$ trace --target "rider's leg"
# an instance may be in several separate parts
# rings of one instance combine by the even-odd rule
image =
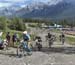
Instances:
[[[64,44],[64,39],[62,42],[63,46]]]
[[[49,42],[49,48],[51,48],[51,42]]]
[[[23,48],[23,56],[26,56],[26,52]]]
[[[65,39],[62,39],[62,43],[64,46]]]

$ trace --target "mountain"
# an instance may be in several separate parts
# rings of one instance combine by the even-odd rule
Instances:
[[[52,5],[48,6],[50,5],[43,5],[43,7],[41,7],[41,6],[36,9],[35,7],[34,9],[30,11],[29,7],[27,10],[27,14],[24,9],[22,10],[26,13],[24,13],[22,11],[17,12],[23,17],[42,17],[47,18],[45,17],[50,18],[57,17],[55,16],[62,14],[60,13],[64,13],[62,12],[69,7],[69,4],[62,2],[58,3],[60,4]],[[23,15],[21,14],[23,13]]]
[[[31,7],[32,6],[28,6],[24,8],[23,8],[16,12],[14,16],[16,15],[17,16],[25,18],[54,18],[58,19],[63,18],[75,17],[75,3],[74,5],[75,1],[74,0],[70,0],[66,1],[68,0],[65,0],[61,1],[57,2],[59,3],[53,4],[50,5],[49,1],[48,4],[44,4],[40,2],[40,4],[38,5],[33,6]]]
[[[3,16],[9,16],[14,17],[15,16],[25,18],[50,18],[55,19],[53,18],[58,19],[63,18],[67,18],[71,17],[69,18],[75,17],[75,1],[73,0],[24,0],[24,2],[20,3],[15,3],[8,7],[0,8],[0,15]]]

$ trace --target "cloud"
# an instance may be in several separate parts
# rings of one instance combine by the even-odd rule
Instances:
[[[0,7],[7,7],[12,5],[14,4],[21,3],[22,3],[26,0],[0,0]]]
[[[26,0],[24,0],[0,0],[0,2],[13,2],[11,3],[22,2]]]
[[[38,2],[37,3],[41,2],[46,3],[50,2],[48,3],[53,4],[60,2],[58,1],[63,1],[61,0],[0,0],[0,7],[6,7],[10,6],[14,4],[17,5],[17,4],[24,7],[24,6],[28,4],[34,3]]]
[[[11,6],[11,3],[0,3],[0,7],[6,7]]]
[[[13,5],[14,5],[23,6],[21,5],[25,6],[25,4],[26,4],[32,1],[33,0],[0,0],[0,7],[7,7]]]

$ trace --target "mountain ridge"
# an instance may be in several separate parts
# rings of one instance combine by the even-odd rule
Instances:
[[[25,3],[14,4],[11,8],[11,6],[2,10],[2,12],[0,9],[0,15],[9,17],[12,16],[10,17],[15,17],[30,18],[64,18],[71,17],[75,17],[75,14],[74,16],[75,12],[75,3],[74,5],[75,1],[73,0],[67,0],[69,1],[65,0],[47,0],[47,2],[42,0],[37,1],[35,0],[29,1],[31,0],[26,0]],[[25,4],[26,2],[26,6]]]

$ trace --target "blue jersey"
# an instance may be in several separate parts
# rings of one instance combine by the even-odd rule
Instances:
[[[28,34],[24,34],[23,37],[24,41],[28,41],[30,39],[30,35]]]

